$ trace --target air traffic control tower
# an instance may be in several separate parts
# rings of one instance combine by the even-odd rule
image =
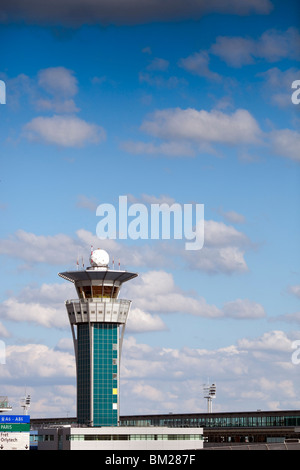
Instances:
[[[97,249],[91,252],[90,262],[91,266],[86,269],[59,273],[60,277],[74,283],[79,299],[65,301],[73,337],[76,361],[77,377],[77,418],[79,424],[97,427],[102,426],[117,426],[119,422],[119,409],[120,367],[121,351],[126,322],[132,301],[119,298],[119,292],[123,283],[135,278],[138,274],[108,268],[109,257],[106,251]]]

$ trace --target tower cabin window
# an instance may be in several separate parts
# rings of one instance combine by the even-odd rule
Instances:
[[[96,298],[117,298],[119,290],[119,287],[113,286],[101,286],[103,285],[98,286],[92,285],[94,286],[83,286],[79,288],[79,294],[80,298],[86,299],[91,297]]]

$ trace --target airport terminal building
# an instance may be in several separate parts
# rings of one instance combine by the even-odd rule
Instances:
[[[295,449],[300,450],[300,410],[270,411],[259,411],[249,412],[195,413],[144,415],[121,416],[118,431],[122,430],[123,448],[129,449],[133,441],[141,449],[151,449],[148,444],[152,440],[154,446],[161,439],[162,448],[169,449],[173,448],[180,443],[186,446],[187,442],[192,450],[196,440],[203,445],[197,448],[211,449],[254,448],[252,449],[262,448],[267,450],[280,449],[286,450]],[[80,446],[76,440],[89,441],[94,439],[92,428],[81,428],[82,436],[80,439],[76,430],[79,426],[76,418],[54,418],[50,419],[31,419],[32,428],[38,430],[39,436],[39,449],[46,448],[63,448],[63,439],[71,441],[70,447],[74,448]],[[110,436],[103,427],[104,443],[105,449],[113,449],[111,442],[119,438]],[[164,442],[162,442],[162,430],[165,435]],[[64,429],[59,436],[58,429]],[[181,427],[180,437],[178,431]]]
[[[231,448],[239,445],[250,446],[283,446],[287,449],[291,446],[300,446],[300,410],[282,411],[264,411],[227,413],[212,413],[210,408],[207,413],[142,415],[136,416],[120,416],[119,404],[120,382],[120,363],[124,331],[132,301],[118,297],[123,283],[135,278],[138,274],[108,267],[109,255],[103,250],[98,249],[91,252],[91,267],[59,273],[60,277],[74,284],[77,295],[76,299],[66,300],[65,304],[72,332],[75,353],[77,377],[77,416],[73,418],[31,419],[31,431],[37,434],[39,450],[67,450],[84,449],[127,450],[197,450],[226,447]]]

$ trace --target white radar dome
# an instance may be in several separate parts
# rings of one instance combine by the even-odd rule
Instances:
[[[101,249],[97,249],[93,251],[90,258],[91,264],[93,266],[108,266],[109,261],[109,257],[108,253],[104,250]]]

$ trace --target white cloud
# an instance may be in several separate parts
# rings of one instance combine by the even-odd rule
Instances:
[[[174,108],[157,111],[141,124],[141,130],[153,136],[165,139],[170,139],[175,141],[182,140],[188,140],[198,143],[221,143],[230,145],[234,145],[242,143],[258,143],[261,136],[261,131],[256,121],[248,111],[244,109],[239,109],[230,115],[217,110],[208,111],[204,110]]]
[[[0,307],[1,316],[7,320],[21,323],[24,322],[29,322],[48,328],[55,328],[64,329],[68,327],[68,321],[63,302],[67,298],[63,296],[59,299],[60,301],[56,305],[52,302],[38,301],[38,299],[30,301],[21,301],[22,297],[18,298],[10,298],[3,301]],[[72,297],[75,297],[74,293]]]
[[[132,247],[111,239],[100,240],[96,235],[84,229],[79,229],[74,237],[63,234],[58,234],[51,236],[37,235],[23,230],[19,230],[14,234],[7,238],[1,240],[0,249],[0,254],[10,256],[16,259],[26,261],[25,267],[30,267],[37,263],[46,263],[66,267],[76,267],[77,256],[79,256],[79,263],[84,258],[85,267],[89,262],[90,246],[101,247],[109,252],[111,263],[114,256],[115,262],[120,259],[122,268],[125,266],[135,266],[160,267],[167,264],[168,257],[163,246],[154,247],[148,244],[143,246],[143,250],[139,247]]]
[[[38,263],[46,263],[60,266],[75,267],[78,255],[80,264],[83,256],[85,266],[88,265],[91,245],[105,249],[110,254],[111,264],[113,257],[116,263],[120,258],[122,267],[130,266],[131,268],[145,266],[149,269],[154,268],[162,268],[166,266],[174,266],[175,260],[183,262],[191,269],[199,269],[211,273],[224,273],[243,272],[248,270],[244,255],[246,250],[252,247],[252,243],[245,234],[221,222],[205,221],[205,237],[204,246],[201,250],[192,253],[184,249],[182,241],[164,240],[149,241],[141,247],[141,245],[128,245],[113,239],[100,240],[97,236],[86,230],[81,229],[76,232],[76,236],[72,237],[64,234],[58,234],[50,236],[39,235],[21,230],[1,241],[0,246],[0,254],[7,255],[16,259],[25,261],[25,267],[29,268]],[[146,203],[159,203],[163,202],[172,203],[172,198],[165,196],[155,197],[147,195],[142,195],[142,200]],[[177,243],[181,243],[179,249]]]
[[[265,32],[257,40],[250,38],[221,36],[217,37],[216,42],[210,47],[210,52],[218,56],[228,64],[233,67],[241,67],[241,66],[255,63],[258,59],[264,59],[270,62],[274,62],[286,58],[299,60],[299,55],[300,35],[296,28],[292,27],[283,32],[272,29]]]
[[[159,196],[151,195],[144,193],[138,198],[130,194],[127,195],[128,199],[129,202],[133,203],[137,203],[141,202],[147,204],[166,204],[171,205],[175,203],[175,199],[167,195],[163,194]]]
[[[250,241],[246,235],[238,230],[232,226],[224,224],[223,222],[219,222],[211,220],[207,220],[205,223],[205,246],[209,246],[212,247],[216,246],[220,247],[224,246],[245,246],[250,245]]]
[[[291,352],[291,347],[292,343],[285,332],[278,330],[267,332],[260,337],[253,339],[244,338],[238,341],[238,345],[239,349],[243,350],[247,350],[268,351],[272,353],[273,351],[278,352]]]
[[[288,129],[282,129],[280,130],[275,130],[270,133],[270,141],[271,149],[274,153],[289,159],[299,162],[300,160],[300,154],[299,150],[300,146],[300,133],[294,130]]]
[[[185,85],[186,81],[183,79],[179,78],[175,76],[171,76],[167,78],[161,75],[145,72],[140,72],[139,77],[140,82],[143,83],[147,83],[148,85],[160,88],[165,88],[172,89],[176,88],[181,85]]]
[[[64,304],[64,300],[78,297],[77,296],[74,285],[66,282],[62,284],[43,284],[40,286],[34,286],[30,285],[25,287],[18,293],[14,292],[14,295],[9,297],[1,303],[0,308],[1,317],[5,320],[21,323],[26,322],[41,326],[45,328],[52,328],[65,329],[69,327],[69,323]]]
[[[168,157],[195,157],[195,152],[191,146],[187,143],[179,142],[165,142],[156,144],[151,142],[133,141],[127,141],[121,143],[121,149],[129,153],[136,155],[151,155],[153,156],[160,155]]]
[[[185,253],[186,262],[191,269],[198,269],[208,273],[223,273],[227,274],[248,272],[248,267],[244,257],[245,251],[239,248],[240,247],[231,246],[216,248],[209,248],[204,246],[201,251],[192,253],[190,252]]]
[[[0,338],[6,338],[10,337],[10,334],[4,325],[0,322]]]
[[[293,323],[300,324],[300,311],[292,313],[287,313],[276,317],[271,320],[280,320],[285,321],[288,323]]]
[[[38,111],[47,112],[49,111],[57,113],[75,113],[79,111],[73,99],[61,100],[53,100],[41,98],[39,98],[36,102],[36,107]]]
[[[293,408],[298,406],[296,391],[299,385],[299,374],[297,368],[291,364],[292,342],[283,331],[270,331],[257,338],[241,338],[236,345],[229,345],[224,348],[210,350],[206,349],[186,348],[181,349],[151,348],[144,344],[140,344],[130,337],[124,340],[121,375],[122,387],[122,414],[138,413],[175,412],[186,412],[205,411],[206,403],[201,397],[201,387],[208,377],[217,384],[217,396],[213,406],[216,411],[255,409],[272,409],[275,401],[281,409]],[[146,402],[143,398],[143,392],[153,390],[153,395]],[[163,400],[160,395],[157,391],[164,393]],[[134,400],[130,399],[134,392]]]
[[[265,72],[257,74],[264,79],[263,90],[263,96],[270,100],[271,103],[281,108],[292,107],[294,106],[291,99],[291,94],[293,90],[291,89],[291,85],[300,75],[300,70],[294,67],[288,69],[283,71],[277,67],[273,67]]]
[[[209,273],[226,273],[228,274],[248,271],[248,267],[244,257],[246,249],[252,246],[248,237],[243,233],[234,228],[223,223],[210,220],[204,221],[204,246],[201,250],[194,252],[185,251],[183,255],[188,265],[192,269],[199,269]]]
[[[163,271],[150,271],[140,275],[135,283],[127,286],[125,291],[127,296],[134,300],[134,306],[144,311],[160,313],[173,313],[178,312],[207,317],[217,317],[223,315],[216,306],[207,304],[204,298],[198,297],[193,297],[189,296],[176,285],[171,274]]]
[[[132,284],[124,285],[122,293],[126,297],[132,299],[134,308],[131,326],[135,325],[136,331],[140,330],[139,321],[141,322],[141,329],[146,328],[150,330],[153,322],[157,330],[163,329],[165,325],[159,322],[158,314],[177,313],[202,317],[215,318],[257,319],[265,317],[266,314],[262,305],[248,299],[237,299],[233,301],[225,303],[222,308],[208,304],[204,298],[196,294],[187,293],[175,284],[172,274],[162,271],[150,271],[141,274],[137,280]],[[147,316],[146,312],[153,312],[157,315],[155,317]]]
[[[76,105],[73,98],[78,92],[78,82],[73,71],[63,67],[52,67],[38,71],[36,77],[31,78],[23,74],[11,79],[7,79],[9,94],[8,105],[15,107],[20,106],[21,99],[28,100],[26,105],[32,107],[40,112],[53,112],[61,114],[66,113],[76,113],[80,110]]]
[[[152,315],[138,308],[131,308],[129,316],[126,325],[126,331],[133,333],[145,332],[154,331],[160,331],[168,329],[165,324],[158,315]],[[134,306],[136,301],[133,301]]]
[[[294,285],[289,287],[289,292],[299,298],[300,298],[300,285]]]
[[[219,82],[221,80],[221,76],[217,73],[214,72],[209,69],[209,63],[210,59],[209,55],[207,51],[200,51],[180,60],[178,65],[193,74],[207,78],[207,79]]]
[[[265,310],[262,305],[247,299],[236,299],[238,300],[228,302],[224,304],[223,309],[223,314],[227,317],[238,319],[253,319],[262,318],[266,316]]]
[[[39,70],[37,78],[37,83],[39,88],[44,90],[49,95],[51,95],[51,99],[43,97],[37,99],[36,106],[39,111],[47,112],[52,111],[58,113],[75,113],[79,111],[72,97],[74,97],[78,92],[78,82],[73,71],[61,66]]]
[[[244,215],[232,210],[230,211],[225,211],[221,208],[220,207],[217,211],[227,222],[237,224],[244,224],[246,221],[246,219]]]
[[[166,60],[162,58],[154,58],[151,62],[147,67],[147,70],[154,71],[165,71],[167,70],[169,66],[169,62]]]
[[[60,66],[61,67],[52,67],[45,69],[40,70],[38,73],[38,85],[44,89],[49,93],[53,95],[60,95],[64,97],[71,97],[77,94],[78,90],[78,82],[75,76],[73,71]]]
[[[98,205],[96,199],[91,197],[87,197],[86,195],[80,194],[79,196],[78,194],[76,206],[80,208],[87,209],[95,213],[96,210]]]
[[[218,154],[218,144],[237,148],[244,160],[257,160],[253,157],[249,158],[249,151],[245,149],[245,145],[259,145],[268,146],[273,153],[295,161],[299,161],[299,151],[300,135],[298,131],[290,129],[273,130],[267,133],[263,132],[255,118],[245,109],[238,109],[231,113],[226,113],[216,109],[209,111],[192,109],[171,108],[171,109],[158,110],[144,120],[140,126],[140,130],[161,141],[155,142],[127,141],[121,144],[122,149],[132,154],[159,155],[171,157],[193,157],[198,153],[211,153]],[[233,220],[235,214],[231,214]]]
[[[64,234],[59,234],[52,236],[37,235],[23,230],[18,230],[15,234],[6,239],[1,239],[0,254],[4,254],[26,261],[29,265],[37,263],[61,264],[68,265],[72,262],[76,265],[76,257],[79,249],[82,249],[82,245],[79,242]],[[88,245],[86,245],[86,249],[88,249]]]
[[[75,378],[75,360],[74,355],[66,352],[56,351],[42,344],[28,344],[26,345],[15,345],[6,347],[6,365],[3,369],[3,373],[2,377],[6,380],[11,379],[17,380],[29,378],[42,381],[51,378],[55,378],[57,383],[58,378],[65,380],[68,378]]]
[[[292,341],[284,331],[270,331],[257,338],[242,338],[233,344],[217,349],[202,349],[185,347],[181,349],[158,347],[153,347],[139,342],[131,336],[125,335],[122,353],[121,370],[121,414],[168,412],[205,412],[206,402],[201,396],[201,387],[208,377],[217,384],[217,396],[213,406],[216,411],[255,409],[273,409],[275,401],[281,409],[295,408],[299,406],[296,391],[299,387],[299,375],[297,367],[291,363]],[[0,377],[4,384],[4,393],[19,400],[21,386],[33,384],[32,390],[28,390],[32,397],[31,415],[36,416],[66,416],[66,405],[75,411],[75,361],[73,352],[60,349],[53,349],[40,344],[6,346],[6,364],[0,368]],[[49,397],[49,383],[54,394]],[[50,398],[51,404],[46,409],[46,404]]]
[[[254,59],[252,55],[254,47],[254,40],[248,39],[241,37],[232,37],[220,36],[216,38],[216,43],[211,46],[211,52],[219,57],[224,60],[227,64],[232,66],[237,67],[254,63]]]
[[[51,117],[36,117],[24,126],[24,135],[31,141],[39,141],[64,147],[81,147],[86,144],[96,144],[102,142],[106,137],[104,129],[100,126],[89,123],[77,117],[65,115],[65,116],[55,115]]]

